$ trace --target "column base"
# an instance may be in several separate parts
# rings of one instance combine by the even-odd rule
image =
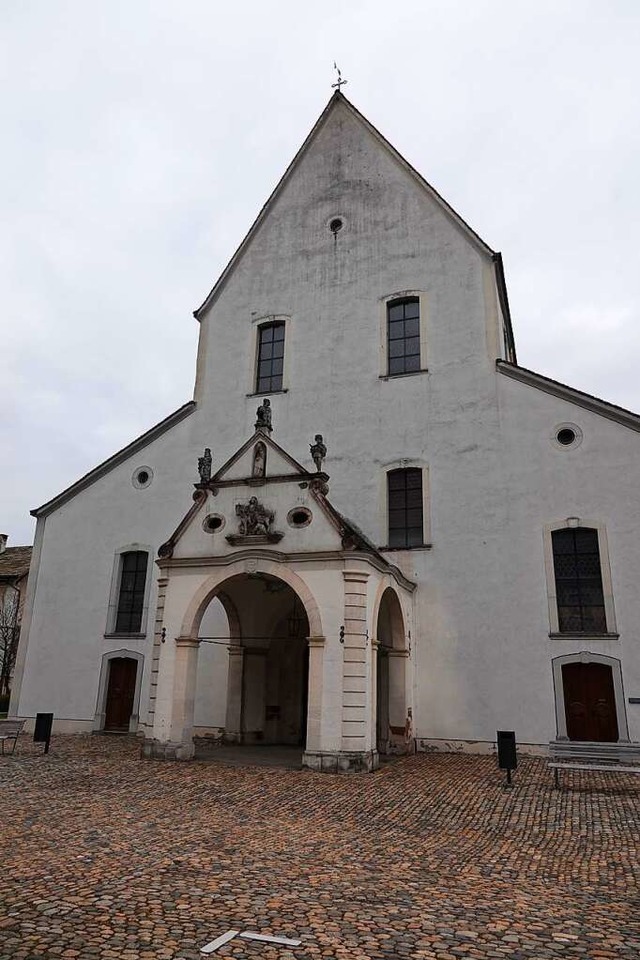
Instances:
[[[195,747],[193,741],[186,743],[176,743],[164,742],[153,739],[144,740],[141,750],[141,757],[147,759],[177,760],[184,761],[193,760],[195,753]]]
[[[379,756],[377,750],[360,752],[324,751],[304,751],[302,758],[302,764],[303,768],[325,773],[364,773],[372,772],[379,767]]]

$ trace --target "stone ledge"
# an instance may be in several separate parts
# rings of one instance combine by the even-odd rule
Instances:
[[[302,764],[303,768],[325,773],[365,773],[372,772],[379,767],[379,757],[377,751],[348,752],[338,751],[333,752],[305,751],[302,757]]]
[[[141,750],[141,757],[144,759],[155,759],[184,761],[194,759],[195,749],[193,742],[187,743],[178,743],[162,742],[154,739],[144,740]]]

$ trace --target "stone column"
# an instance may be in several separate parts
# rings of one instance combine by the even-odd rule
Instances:
[[[371,649],[370,666],[371,713],[371,725],[374,741],[374,746],[377,751],[377,714],[378,706],[377,702],[378,664],[378,654],[380,645],[378,640],[372,638],[370,642]]]
[[[236,743],[242,742],[242,705],[244,658],[244,648],[238,644],[232,644],[228,651],[229,656],[225,732],[225,740]]]
[[[389,723],[391,734],[392,752],[397,753],[413,752],[413,744],[409,741],[410,731],[410,724],[408,718],[406,688],[406,666],[409,655],[407,650],[389,649],[388,654],[389,688]]]
[[[378,755],[375,746],[375,732],[372,728],[371,698],[375,695],[371,688],[370,652],[368,648],[367,624],[367,583],[369,576],[368,572],[356,569],[343,571],[344,587],[343,690],[342,729],[342,746],[339,764],[341,770],[367,771],[375,769],[378,764]]]
[[[322,716],[325,636],[313,636],[308,638],[309,655],[308,678],[308,699],[305,753],[303,764],[307,765],[306,754],[317,754],[321,751],[322,739]]]
[[[170,736],[170,746],[175,749],[175,759],[188,760],[194,757],[193,730],[199,642],[196,638],[180,637],[175,640],[176,648],[174,666],[173,693],[171,713]]]
[[[163,639],[163,625],[166,594],[168,578],[164,576],[158,579],[158,595],[157,600],[150,677],[150,683],[148,709],[147,728],[151,733],[154,724],[158,682],[161,646]]]

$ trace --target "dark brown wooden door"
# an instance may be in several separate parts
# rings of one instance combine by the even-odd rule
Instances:
[[[570,740],[587,741],[614,742],[618,740],[618,731],[612,671],[611,667],[601,663],[570,663],[562,666],[567,733]]]
[[[129,723],[133,708],[137,669],[137,661],[130,658],[115,658],[110,661],[105,716],[105,730],[127,732],[129,728]]]

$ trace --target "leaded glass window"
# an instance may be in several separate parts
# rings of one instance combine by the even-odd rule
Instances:
[[[263,393],[282,390],[283,382],[283,374],[285,327],[284,322],[277,322],[260,326],[259,331],[257,379],[256,384],[256,392]]]
[[[602,633],[607,631],[597,529],[580,527],[556,530],[552,532],[553,559],[560,632]]]
[[[423,541],[422,471],[418,468],[392,470],[387,474],[388,496],[389,547],[409,547],[422,545]]]
[[[420,371],[420,306],[418,297],[411,297],[392,301],[387,304],[387,337],[388,359],[388,374],[393,375]]]
[[[141,630],[148,560],[148,553],[141,551],[132,551],[121,554],[121,562],[120,585],[115,629],[115,633],[137,633]]]

